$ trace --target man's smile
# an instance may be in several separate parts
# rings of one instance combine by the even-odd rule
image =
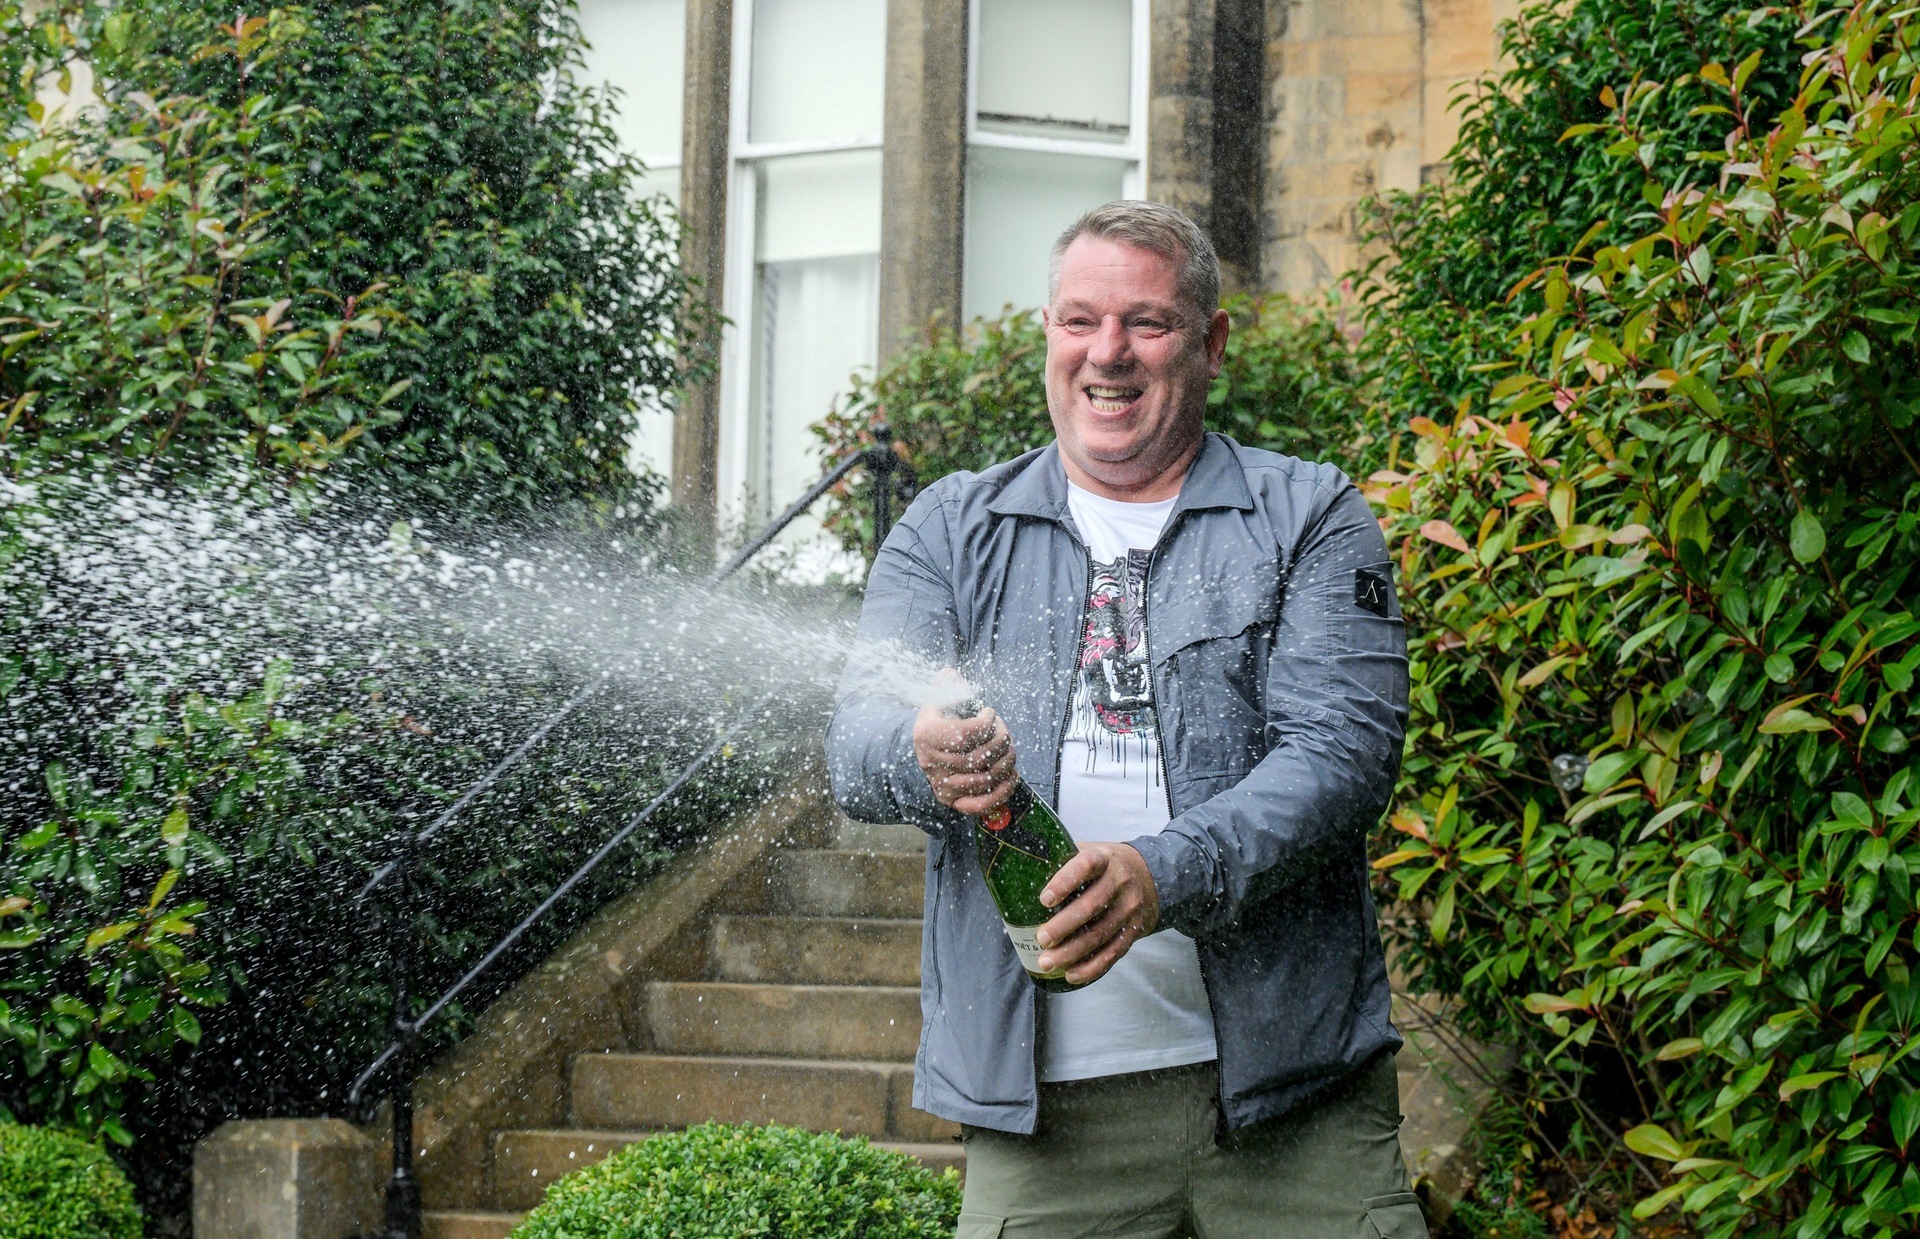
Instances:
[[[1144,394],[1142,388],[1129,386],[1102,384],[1088,384],[1082,388],[1095,411],[1103,414],[1116,415],[1126,412]]]

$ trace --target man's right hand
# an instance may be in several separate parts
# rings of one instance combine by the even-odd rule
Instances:
[[[1006,800],[1015,783],[1015,759],[1007,727],[990,707],[970,719],[949,718],[938,705],[922,706],[914,725],[913,740],[916,759],[927,776],[940,803],[970,816],[980,816]]]

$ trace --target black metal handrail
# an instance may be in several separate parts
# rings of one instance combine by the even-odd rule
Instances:
[[[367,1087],[384,1071],[389,1074],[393,1140],[393,1167],[386,1193],[383,1227],[376,1239],[419,1239],[422,1221],[421,1189],[414,1168],[412,1093],[418,1067],[415,1051],[422,1031],[507,953],[557,905],[723,751],[775,698],[771,690],[746,708],[653,798],[418,1016],[409,1016],[412,946],[409,932],[412,867],[422,847],[499,778],[525,759],[555,727],[610,682],[605,672],[582,688],[424,828],[401,839],[397,855],[375,871],[355,897],[357,907],[385,888],[393,997],[390,1025],[393,1039],[353,1082],[347,1103],[357,1111],[364,1107]],[[713,588],[734,574],[836,484],[864,465],[872,474],[874,542],[877,548],[891,528],[893,496],[910,497],[916,481],[913,469],[892,449],[890,429],[875,427],[876,444],[846,457],[703,581],[703,588]]]

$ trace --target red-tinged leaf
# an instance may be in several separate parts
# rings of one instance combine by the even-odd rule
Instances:
[[[1524,999],[1523,1004],[1528,1011],[1539,1014],[1586,1010],[1583,1005],[1561,996],[1542,993],[1531,993]]]
[[[1382,871],[1414,859],[1430,857],[1432,853],[1426,848],[1408,848],[1394,851],[1372,862],[1373,870]]]
[[[1406,807],[1395,811],[1390,818],[1390,824],[1394,829],[1424,841],[1430,840],[1427,822],[1415,811]]]
[[[1614,545],[1631,545],[1643,540],[1651,535],[1651,531],[1647,526],[1637,523],[1631,523],[1609,535],[1607,540]]]
[[[1449,437],[1448,432],[1432,419],[1423,415],[1417,415],[1409,420],[1409,429],[1417,435],[1435,437],[1444,440]]]
[[[1451,523],[1438,519],[1426,521],[1421,527],[1420,534],[1425,538],[1462,552],[1469,552],[1469,546]]]

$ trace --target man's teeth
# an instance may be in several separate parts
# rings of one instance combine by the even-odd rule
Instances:
[[[1138,389],[1098,386],[1089,385],[1085,390],[1091,402],[1102,411],[1120,411],[1137,399],[1141,393]]]

